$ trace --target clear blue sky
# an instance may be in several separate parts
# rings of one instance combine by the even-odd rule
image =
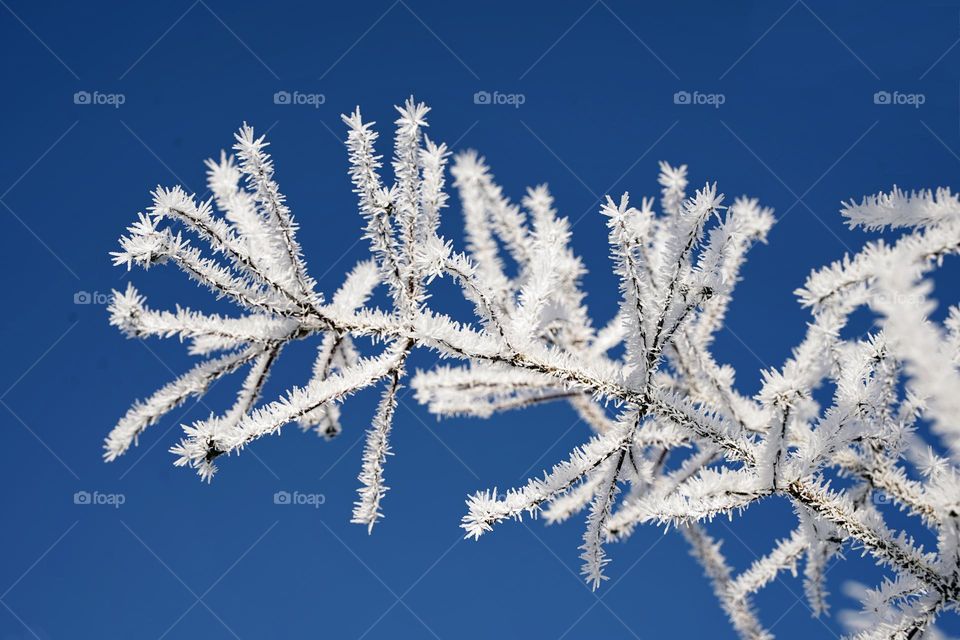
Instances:
[[[412,93],[432,105],[431,136],[485,153],[508,193],[519,198],[525,186],[548,181],[563,213],[575,221],[575,247],[587,263],[591,310],[603,322],[614,312],[617,296],[596,201],[607,192],[655,195],[657,160],[689,164],[694,184],[714,179],[728,196],[755,195],[782,217],[766,245],[754,251],[717,348],[719,359],[738,367],[741,390],[756,392],[761,368],[780,364],[803,333],[807,317],[791,295],[810,269],[860,246],[865,236],[842,228],[839,201],[891,187],[957,186],[960,11],[954,2],[580,2],[424,2],[417,0],[344,3],[187,1],[54,3],[1,0],[0,17],[3,152],[0,156],[0,271],[3,275],[0,482],[3,510],[0,545],[0,638],[421,638],[559,637],[584,638],[733,637],[727,623],[679,537],[650,528],[611,548],[610,583],[593,595],[577,576],[580,522],[554,527],[509,523],[477,543],[460,540],[464,496],[479,488],[512,486],[556,461],[588,434],[561,405],[492,419],[435,421],[406,397],[398,413],[385,518],[373,536],[348,522],[373,394],[361,394],[346,407],[343,436],[330,444],[292,428],[225,462],[211,487],[170,463],[179,424],[223,408],[233,381],[147,432],[139,448],[109,466],[100,461],[102,438],[134,398],[146,396],[191,362],[179,343],[126,341],[108,325],[103,304],[74,304],[77,292],[105,294],[129,276],[109,264],[108,253],[158,183],[202,191],[204,158],[220,153],[243,120],[271,133],[278,178],[302,227],[301,240],[314,273],[328,292],[365,249],[346,169],[339,114],[361,104],[367,117],[389,124],[393,105]],[[788,505],[770,502],[750,510],[731,530],[721,521],[710,526],[738,568],[765,552],[793,523]],[[763,620],[782,638],[834,637],[836,619],[812,620],[796,579],[775,583],[758,598]],[[131,275],[157,305],[217,306],[178,275],[164,269]],[[268,398],[307,378],[310,349],[291,350],[267,389]],[[829,573],[836,608],[848,606],[839,585],[854,574],[879,575],[856,552]],[[277,490],[325,495],[319,508],[274,505]],[[124,495],[121,507],[73,504],[77,491]],[[322,106],[274,104],[277,91],[324,94]],[[523,105],[474,104],[477,91],[524,95]],[[674,104],[677,91],[723,95],[723,105]],[[923,95],[923,105],[874,104],[877,91]],[[122,94],[123,105],[74,103],[79,90],[101,102]],[[457,240],[459,209],[454,202],[443,226]],[[455,304],[448,289],[434,301]]]

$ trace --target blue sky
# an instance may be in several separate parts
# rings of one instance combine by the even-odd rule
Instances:
[[[108,325],[102,297],[130,276],[158,307],[181,302],[212,310],[217,305],[172,270],[128,274],[109,265],[108,253],[158,183],[203,192],[203,159],[220,153],[243,120],[270,132],[278,179],[301,225],[301,240],[313,272],[327,292],[366,250],[348,180],[340,114],[359,104],[367,117],[389,124],[393,106],[412,93],[432,106],[431,137],[484,153],[507,192],[518,199],[527,185],[549,182],[561,212],[575,222],[575,248],[588,265],[589,307],[601,323],[612,315],[618,299],[597,202],[605,193],[655,195],[657,160],[689,164],[693,184],[715,180],[729,197],[748,193],[775,209],[779,220],[766,244],[753,252],[717,348],[718,359],[738,367],[738,387],[755,393],[761,369],[783,363],[809,319],[791,294],[811,269],[859,247],[867,236],[845,230],[837,212],[841,201],[892,187],[957,186],[960,144],[960,10],[955,2],[730,2],[486,2],[473,8],[451,2],[259,3],[214,1],[53,3],[1,0],[0,31],[4,153],[0,154],[0,271],[3,275],[5,352],[0,380],[0,483],[5,522],[0,530],[0,638],[550,637],[579,638],[733,637],[705,581],[679,538],[650,527],[611,549],[610,582],[594,595],[577,576],[580,525],[507,524],[477,543],[460,540],[464,496],[479,488],[512,486],[561,458],[588,433],[563,406],[490,419],[436,421],[406,396],[400,405],[388,475],[387,517],[372,536],[349,522],[362,443],[375,395],[362,393],[346,407],[343,437],[329,443],[291,429],[224,463],[212,486],[170,464],[179,424],[221,409],[233,391],[226,382],[145,434],[139,448],[109,466],[100,462],[102,438],[135,398],[146,396],[191,363],[179,343],[126,341]],[[734,564],[743,568],[791,529],[790,507],[773,502],[752,509],[734,524],[711,524]],[[775,583],[758,598],[763,620],[781,638],[835,637],[836,619],[812,620],[797,579]],[[310,350],[291,350],[266,390],[268,398],[307,378]],[[855,552],[829,572],[835,608],[850,606],[839,586],[853,575],[880,575]],[[324,495],[318,507],[273,504],[277,491]],[[120,506],[73,503],[76,492],[124,496]],[[956,272],[949,265],[939,291],[945,301],[957,298]],[[447,211],[443,233],[459,240],[456,203]],[[308,97],[278,105],[273,96],[283,91]],[[457,308],[449,289],[433,300]],[[476,92],[498,96],[485,105]]]

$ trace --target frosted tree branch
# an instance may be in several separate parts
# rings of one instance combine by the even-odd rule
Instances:
[[[245,370],[234,403],[220,414],[184,426],[182,439],[171,448],[176,465],[190,467],[209,482],[221,461],[294,422],[329,439],[341,433],[341,404],[360,389],[380,387],[381,400],[369,420],[352,520],[370,529],[388,512],[386,481],[398,395],[408,385],[419,402],[436,415],[482,417],[547,402],[566,402],[586,425],[586,440],[548,470],[516,488],[479,490],[469,497],[461,525],[468,537],[479,538],[506,521],[542,515],[555,524],[585,512],[582,575],[596,589],[611,569],[607,546],[650,522],[681,531],[735,629],[744,638],[769,638],[751,598],[771,581],[802,573],[808,604],[815,615],[829,615],[828,568],[848,548],[868,553],[887,573],[880,586],[861,590],[864,607],[857,620],[878,620],[873,626],[850,626],[862,638],[909,638],[933,631],[936,617],[958,608],[960,584],[960,313],[954,305],[945,322],[936,321],[931,275],[945,258],[960,252],[960,198],[947,189],[879,194],[844,204],[841,212],[851,228],[900,230],[896,242],[869,241],[860,252],[813,272],[796,294],[812,314],[806,335],[782,366],[762,371],[762,390],[751,398],[736,389],[735,371],[712,353],[749,249],[766,239],[773,213],[748,197],[727,201],[712,183],[688,194],[688,167],[660,164],[660,198],[607,197],[600,208],[621,300],[613,319],[593,321],[580,283],[586,267],[572,249],[571,229],[545,184],[533,187],[515,204],[497,184],[485,160],[470,150],[455,156],[425,135],[429,108],[411,98],[399,107],[388,177],[377,149],[378,133],[357,111],[343,117],[351,178],[371,257],[355,266],[332,296],[318,291],[297,236],[300,229],[280,190],[266,140],[244,123],[230,153],[206,162],[210,200],[202,201],[178,187],[155,189],[150,206],[128,228],[112,261],[128,268],[170,264],[240,310],[235,317],[183,308],[156,311],[132,285],[112,297],[109,321],[130,338],[177,337],[201,362],[127,411],[106,439],[104,458],[113,461],[173,409],[236,371]],[[733,517],[762,500],[787,500],[797,518],[766,555],[737,572],[707,529],[713,517]],[[278,397],[262,399],[264,384],[289,342],[315,340],[315,363],[307,380]],[[456,321],[429,296],[434,281],[449,279],[474,310],[470,322]],[[439,222],[448,205],[447,164],[463,215],[463,250],[439,235]],[[937,542],[927,550],[885,516],[887,502],[912,514]],[[867,336],[843,337],[850,315],[863,307],[876,316],[877,330]],[[415,348],[433,351],[442,362],[407,379],[407,359]],[[378,287],[387,292],[383,307],[370,303]],[[318,221],[301,218],[313,233]]]

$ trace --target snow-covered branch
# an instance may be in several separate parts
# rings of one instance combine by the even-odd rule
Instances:
[[[201,362],[126,412],[106,439],[104,458],[113,461],[173,409],[237,371],[244,370],[233,404],[188,426],[172,449],[176,462],[210,481],[220,462],[294,422],[329,439],[340,434],[343,401],[362,388],[381,388],[381,400],[369,420],[353,521],[371,529],[388,511],[386,481],[397,405],[406,386],[432,414],[481,418],[546,402],[566,402],[585,425],[585,441],[549,470],[512,489],[481,489],[469,497],[461,525],[469,538],[479,538],[503,522],[542,513],[550,524],[584,513],[583,575],[595,589],[608,576],[608,542],[627,538],[645,522],[679,529],[712,584],[721,606],[743,638],[770,638],[751,597],[774,580],[802,573],[809,606],[816,616],[829,614],[828,570],[846,548],[861,549],[888,572],[884,583],[863,593],[866,613],[880,620],[857,637],[918,637],[945,611],[957,610],[960,585],[960,310],[952,306],[944,323],[935,320],[931,272],[960,249],[960,198],[949,190],[883,193],[844,204],[842,212],[851,228],[899,230],[894,244],[879,240],[811,274],[797,296],[813,313],[805,337],[781,366],[762,371],[762,391],[749,398],[735,388],[736,372],[712,353],[714,336],[722,328],[749,249],[766,240],[773,214],[752,198],[736,198],[728,208],[714,183],[688,194],[688,168],[660,164],[660,199],[610,195],[600,207],[621,299],[614,317],[597,323],[589,314],[581,281],[586,269],[571,245],[571,227],[545,184],[531,187],[515,204],[498,185],[485,159],[470,150],[457,155],[425,136],[429,108],[411,98],[398,108],[393,149],[386,169],[377,149],[378,133],[356,110],[344,118],[351,181],[371,256],[355,266],[332,296],[319,292],[298,238],[300,229],[280,190],[266,140],[244,123],[230,153],[206,162],[210,199],[203,202],[180,187],[157,188],[112,255],[117,266],[172,265],[240,310],[235,316],[183,308],[157,310],[131,285],[113,295],[109,321],[131,339],[178,338]],[[762,500],[787,500],[797,519],[764,557],[738,572],[722,553],[708,521],[737,514]],[[262,398],[265,382],[289,342],[315,340],[315,361],[308,379],[276,398]],[[470,322],[454,320],[429,293],[435,280],[448,279],[474,310]],[[447,164],[463,217],[462,249],[439,235],[440,218],[448,207]],[[864,308],[876,315],[877,329],[867,337],[843,337],[851,313]],[[416,348],[431,351],[445,361],[407,378],[407,359]],[[877,505],[889,502],[914,516],[917,532],[896,527]],[[924,549],[915,539],[920,526],[929,529],[937,548]],[[387,293],[383,307],[371,304],[378,287]]]

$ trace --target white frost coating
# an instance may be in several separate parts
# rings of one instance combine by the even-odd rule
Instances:
[[[940,188],[935,191],[926,190],[906,192],[894,186],[891,192],[864,197],[859,204],[853,201],[845,203],[841,212],[851,228],[861,226],[868,230],[904,227],[923,227],[960,217],[960,196],[953,194],[949,188]]]
[[[341,432],[341,402],[358,390],[379,385],[383,394],[367,431],[353,521],[370,528],[384,516],[390,439],[409,354],[418,347],[449,361],[418,372],[409,383],[418,401],[438,416],[482,416],[556,400],[570,404],[589,437],[549,471],[507,491],[481,490],[469,497],[462,527],[474,539],[527,512],[557,523],[588,510],[581,554],[585,579],[596,588],[607,576],[606,542],[629,537],[642,523],[662,523],[681,530],[737,632],[748,639],[769,637],[751,600],[760,589],[789,572],[804,575],[804,590],[814,614],[828,614],[827,568],[850,549],[867,553],[886,571],[884,582],[863,594],[865,613],[842,615],[862,637],[936,637],[934,620],[957,607],[960,591],[960,313],[954,305],[943,324],[930,319],[934,306],[928,274],[960,249],[960,197],[947,190],[885,193],[843,205],[850,227],[903,229],[894,245],[881,240],[810,275],[797,297],[813,314],[805,336],[782,365],[762,372],[763,386],[755,398],[737,392],[733,368],[717,360],[711,348],[724,322],[748,250],[766,239],[774,215],[755,200],[739,197],[727,208],[714,183],[688,194],[687,167],[660,164],[660,198],[607,197],[601,207],[621,299],[615,317],[594,321],[587,310],[583,263],[571,249],[571,228],[545,184],[531,187],[515,205],[498,186],[485,160],[469,150],[456,156],[424,135],[429,109],[411,98],[398,111],[389,178],[376,148],[378,134],[357,110],[344,118],[351,177],[372,258],[358,264],[331,297],[320,294],[298,242],[298,226],[277,184],[266,141],[245,124],[237,135],[234,153],[206,163],[211,199],[203,202],[179,187],[154,189],[151,203],[122,237],[113,262],[129,267],[171,264],[242,311],[234,317],[182,308],[154,310],[132,284],[110,304],[110,322],[130,338],[177,337],[205,360],[128,411],[106,439],[104,456],[113,461],[172,409],[235,371],[245,369],[235,402],[219,414],[185,427],[174,460],[210,480],[216,462],[293,422],[331,439]],[[799,519],[790,536],[738,575],[702,521],[734,515],[763,499],[788,501]],[[308,339],[318,343],[312,372],[303,385],[260,404],[265,381],[289,342]],[[437,307],[429,286],[446,277],[473,308],[474,318],[459,322]],[[437,232],[448,201],[447,162],[463,216],[465,252]],[[867,336],[843,338],[850,314],[864,306],[876,313],[879,329]],[[915,516],[907,529],[895,528],[878,504],[889,502]],[[937,547],[926,550],[913,539],[923,526]],[[319,233],[323,220],[301,217],[310,233]],[[379,286],[387,292],[381,309],[370,303]],[[324,239],[336,253],[342,239]]]

